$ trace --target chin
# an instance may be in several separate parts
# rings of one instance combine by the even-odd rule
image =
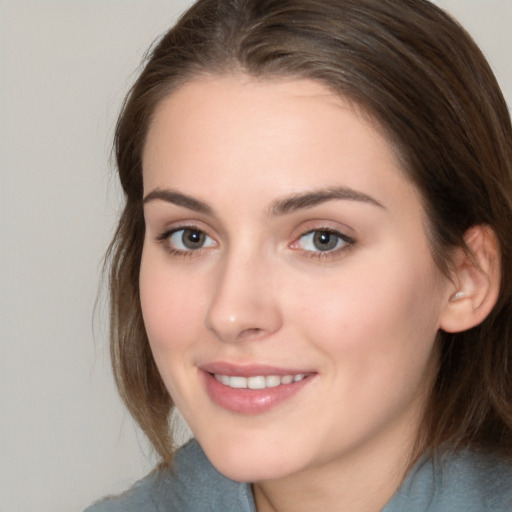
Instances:
[[[297,472],[281,461],[277,464],[274,460],[259,457],[251,460],[246,458],[222,456],[211,461],[218,471],[228,478],[240,482],[256,482],[276,480]]]
[[[273,443],[248,441],[244,440],[227,440],[223,442],[217,438],[211,445],[208,441],[199,441],[208,458],[215,468],[226,477],[239,482],[254,482],[279,479],[300,470],[298,461],[291,461],[286,458],[285,452]],[[297,453],[298,449],[293,451]]]

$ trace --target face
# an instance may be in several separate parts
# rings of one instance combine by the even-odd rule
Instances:
[[[332,466],[357,457],[408,449],[417,432],[420,416],[437,364],[435,340],[448,292],[446,283],[433,263],[425,230],[426,222],[419,195],[400,168],[390,145],[373,125],[348,104],[317,83],[308,81],[257,81],[244,77],[213,77],[188,83],[161,103],[149,131],[143,157],[146,231],[140,273],[140,289],[143,315],[154,358],[170,394],[213,464],[228,477],[246,482],[273,480]]]

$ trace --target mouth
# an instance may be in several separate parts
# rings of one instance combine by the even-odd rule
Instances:
[[[226,410],[240,414],[255,415],[264,413],[289,400],[315,380],[316,372],[304,371],[296,371],[260,366],[237,366],[221,363],[217,363],[200,368],[207,394],[214,404]]]
[[[291,384],[295,382],[299,382],[306,378],[306,374],[302,373],[301,374],[277,375],[263,375],[247,377],[239,376],[233,376],[215,373],[213,375],[215,379],[224,385],[236,389],[250,389],[257,390],[261,389],[274,388],[279,386]]]

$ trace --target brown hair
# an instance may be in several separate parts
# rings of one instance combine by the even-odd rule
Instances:
[[[440,368],[425,415],[422,447],[463,446],[486,447],[512,457],[512,131],[508,109],[488,63],[467,33],[444,12],[426,0],[199,0],[157,44],[126,100],[116,129],[115,148],[120,180],[127,200],[108,254],[111,266],[111,353],[114,372],[119,392],[131,413],[166,463],[172,459],[172,440],[168,422],[173,403],[155,367],[142,320],[138,288],[139,268],[144,235],[142,168],[141,157],[146,135],[155,108],[174,89],[202,74],[244,73],[253,77],[293,77],[317,80],[361,107],[381,126],[397,149],[406,172],[421,193],[429,220],[429,233],[433,257],[441,270],[448,272],[452,247],[464,246],[463,235],[472,225],[485,224],[493,229],[501,247],[502,279],[499,301],[483,324],[458,334],[439,333],[441,352]]]

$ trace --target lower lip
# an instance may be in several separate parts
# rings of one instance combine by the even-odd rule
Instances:
[[[203,372],[205,384],[207,392],[211,399],[218,405],[223,408],[233,412],[250,415],[255,415],[264,413],[295,395],[312,381],[312,375],[308,375],[301,381],[288,384],[284,384],[274,387],[262,389],[240,389],[232,388],[220,383],[211,373]]]

